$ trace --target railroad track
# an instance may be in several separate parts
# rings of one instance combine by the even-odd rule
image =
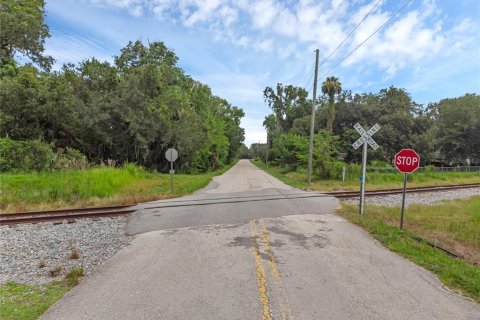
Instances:
[[[124,206],[114,206],[90,208],[70,209],[39,211],[21,212],[9,214],[4,214],[0,215],[0,225],[10,225],[28,223],[33,223],[49,221],[58,221],[62,220],[73,221],[77,219],[124,215],[136,211],[130,206],[122,205]]]
[[[132,206],[114,206],[89,208],[71,209],[57,210],[41,211],[21,212],[9,214],[0,214],[0,225],[11,225],[27,223],[33,223],[49,221],[60,221],[65,220],[72,222],[78,219],[125,215],[135,211]],[[440,191],[480,187],[480,183],[475,184],[453,185],[447,186],[425,187],[408,188],[407,193],[433,192]],[[319,195],[313,195],[304,198],[328,196],[332,196],[343,199],[359,197],[359,191],[347,192],[342,190],[337,192],[329,192]],[[402,189],[385,189],[383,190],[366,191],[365,195],[370,197],[373,196],[381,196],[398,194],[402,194]],[[285,200],[285,197],[270,199],[259,199],[253,201],[272,200]],[[184,204],[174,204],[166,207],[185,206]],[[248,199],[240,202],[248,202]],[[211,205],[216,203],[207,203]]]
[[[407,188],[407,193],[437,192],[442,191],[454,190],[472,188],[476,188],[480,187],[480,183],[476,183],[474,184],[469,184],[455,185],[443,186],[425,187],[421,187]],[[400,194],[404,191],[401,189],[384,189],[382,190],[373,190],[365,192],[365,196],[371,197],[374,196],[382,196]],[[327,194],[341,199],[345,199],[359,197],[360,194],[359,191],[338,191],[336,192],[329,192],[325,194]]]

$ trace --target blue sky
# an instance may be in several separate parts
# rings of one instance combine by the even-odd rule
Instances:
[[[373,7],[372,12],[339,49],[319,68],[319,82],[332,75],[339,77],[343,88],[357,93],[374,92],[392,85],[406,89],[416,102],[425,104],[471,92],[480,93],[480,0],[414,0],[368,41],[332,71],[332,67],[368,37],[407,1],[403,0],[319,0],[315,1],[239,0],[47,0],[46,6],[47,20],[51,35],[46,44],[46,53],[56,58],[56,68],[67,62],[77,63],[90,57],[110,61],[129,40],[162,41],[179,56],[179,65],[195,79],[209,85],[214,93],[243,108],[246,113],[241,125],[246,129],[246,144],[265,141],[266,134],[262,126],[263,118],[270,112],[263,99],[262,92],[266,86],[275,86],[277,82],[299,86],[311,91],[314,62],[314,49],[319,48],[321,62],[336,48]]]

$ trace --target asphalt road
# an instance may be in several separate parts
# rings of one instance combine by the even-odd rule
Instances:
[[[338,205],[337,200],[317,193],[309,193],[291,188],[245,161],[241,161],[224,175],[215,178],[209,186],[193,195],[174,200],[153,202],[141,205],[130,220],[127,229],[128,233],[137,235],[131,246],[125,248],[48,310],[43,319],[292,319],[480,319],[480,305],[446,289],[434,275],[384,248],[361,229],[332,213]]]

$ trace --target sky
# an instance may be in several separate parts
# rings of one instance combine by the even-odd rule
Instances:
[[[416,102],[423,104],[460,96],[466,93],[480,93],[480,0],[299,0],[235,0],[46,0],[46,22],[50,29],[51,36],[46,43],[46,52],[56,60],[55,68],[59,68],[65,63],[78,63],[92,57],[110,62],[129,41],[140,39],[145,42],[162,41],[179,57],[179,66],[195,79],[210,86],[212,92],[244,110],[246,114],[242,122],[246,135],[245,143],[266,142],[266,133],[262,125],[264,118],[270,111],[262,95],[266,86],[275,87],[277,83],[289,84],[304,88],[312,94],[315,49],[320,49],[319,85],[328,76],[338,77],[343,88],[354,93],[375,92],[392,85],[407,90]]]

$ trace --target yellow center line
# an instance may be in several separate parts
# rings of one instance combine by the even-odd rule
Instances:
[[[261,304],[262,306],[262,320],[270,320],[272,319],[270,310],[269,299],[267,295],[267,290],[266,286],[267,286],[265,273],[260,253],[259,245],[256,233],[257,228],[257,224],[255,219],[251,221],[252,237],[254,246],[253,247],[253,252],[255,260],[256,266],[256,273]]]
[[[279,292],[279,303],[281,314],[283,320],[292,320],[293,318],[291,311],[289,307],[283,287],[281,281],[280,272],[277,266],[276,259],[271,248],[270,241],[269,242],[268,232],[262,221],[260,221],[263,239],[266,251],[269,257],[268,263],[270,268],[271,273],[274,280],[275,285]]]
[[[280,281],[280,273],[277,267],[275,256],[273,255],[273,251],[272,251],[268,236],[268,232],[262,222],[260,222],[262,231],[262,234],[266,251],[269,257],[268,263],[273,277],[275,281]]]

